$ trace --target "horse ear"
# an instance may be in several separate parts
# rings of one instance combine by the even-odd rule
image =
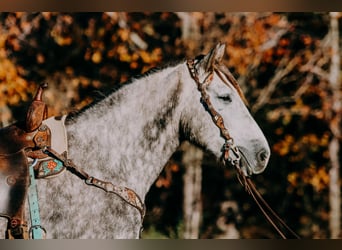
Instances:
[[[221,43],[218,43],[203,59],[204,66],[205,72],[210,72],[212,71],[215,64],[219,64],[222,60],[225,50],[225,44]]]

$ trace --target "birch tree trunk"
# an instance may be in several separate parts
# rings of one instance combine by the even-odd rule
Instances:
[[[182,39],[185,40],[191,39],[196,41],[200,39],[200,28],[195,17],[194,17],[192,13],[184,12],[176,12],[177,16],[182,20],[182,27],[181,25],[182,31]]]
[[[184,216],[184,239],[198,239],[199,235],[199,231],[202,215],[201,187],[202,183],[202,170],[201,165],[203,157],[203,151],[189,143],[185,142],[182,146],[183,154],[182,162],[185,167],[185,171],[183,179],[184,181],[184,200],[183,204]]]
[[[341,138],[341,131],[340,126],[341,116],[340,73],[340,60],[339,37],[339,29],[338,20],[339,14],[335,12],[330,12],[330,28],[331,42],[332,54],[330,70],[330,83],[333,94],[332,98],[333,106],[332,111],[334,114],[330,125],[333,136],[329,146],[329,151],[331,163],[331,168],[329,172],[330,179],[329,188],[330,215],[329,224],[331,238],[337,238],[340,236],[341,206],[341,196],[339,171],[340,167],[339,152],[340,151],[339,138]]]

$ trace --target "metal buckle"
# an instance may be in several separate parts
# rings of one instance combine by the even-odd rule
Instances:
[[[93,185],[93,179],[95,179],[91,176],[89,177],[85,180],[85,183],[89,185]]]
[[[40,229],[44,234],[45,236],[47,232],[45,228],[40,225],[34,225],[30,227],[29,232],[29,236],[30,234],[33,240],[34,238],[34,231],[38,230]],[[42,238],[38,238],[41,239],[45,238],[44,237],[43,235]]]
[[[237,168],[239,168],[239,164],[241,157],[240,151],[239,151],[238,147],[235,146],[233,138],[230,138],[226,140],[222,148],[223,154],[224,154],[228,153],[228,157],[225,160],[227,161],[233,166]],[[235,159],[233,159],[229,153],[230,152],[230,151],[234,153]]]
[[[225,140],[225,142],[223,146],[224,149],[227,150],[231,149],[234,145],[234,141],[233,138],[228,138],[230,139]]]
[[[237,147],[234,145],[230,147],[231,150],[234,154],[236,158],[235,161],[240,161],[241,157],[240,151],[239,151],[238,147]]]

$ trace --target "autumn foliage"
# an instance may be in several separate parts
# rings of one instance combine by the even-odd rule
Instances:
[[[328,14],[322,13],[173,13],[50,13],[1,13],[0,21],[0,125],[5,126],[21,117],[39,82],[46,81],[50,84],[45,96],[49,106],[49,115],[71,112],[84,106],[136,75],[167,62],[197,55],[208,50],[219,41],[227,43],[225,61],[245,92],[251,112],[263,130],[272,148],[272,156],[267,170],[261,175],[253,177],[257,186],[276,211],[304,238],[326,238],[330,235],[327,227],[329,212],[328,190],[330,161],[327,147],[332,136],[331,125],[339,126],[331,107],[332,90],[329,86],[329,74],[330,55]],[[232,169],[224,169],[216,164],[208,153],[203,164],[203,219],[201,231],[201,238],[214,238],[219,231],[215,226],[219,203],[225,200],[234,200],[238,202],[242,219],[237,225],[243,238],[269,238],[278,237],[262,216],[238,182]],[[148,211],[145,224],[146,231],[153,228],[161,235],[169,237],[179,237],[182,226],[182,179],[183,167],[179,160],[180,156],[176,153],[152,188],[147,199]]]

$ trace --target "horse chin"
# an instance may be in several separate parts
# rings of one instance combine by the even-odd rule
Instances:
[[[249,177],[253,175],[253,170],[251,166],[246,158],[243,154],[241,154],[241,158],[239,162],[239,166],[238,166],[241,170],[243,174],[247,177]],[[228,162],[230,161],[226,161],[222,158],[221,158],[224,165],[228,166],[232,164]],[[233,161],[236,160],[233,156]]]

